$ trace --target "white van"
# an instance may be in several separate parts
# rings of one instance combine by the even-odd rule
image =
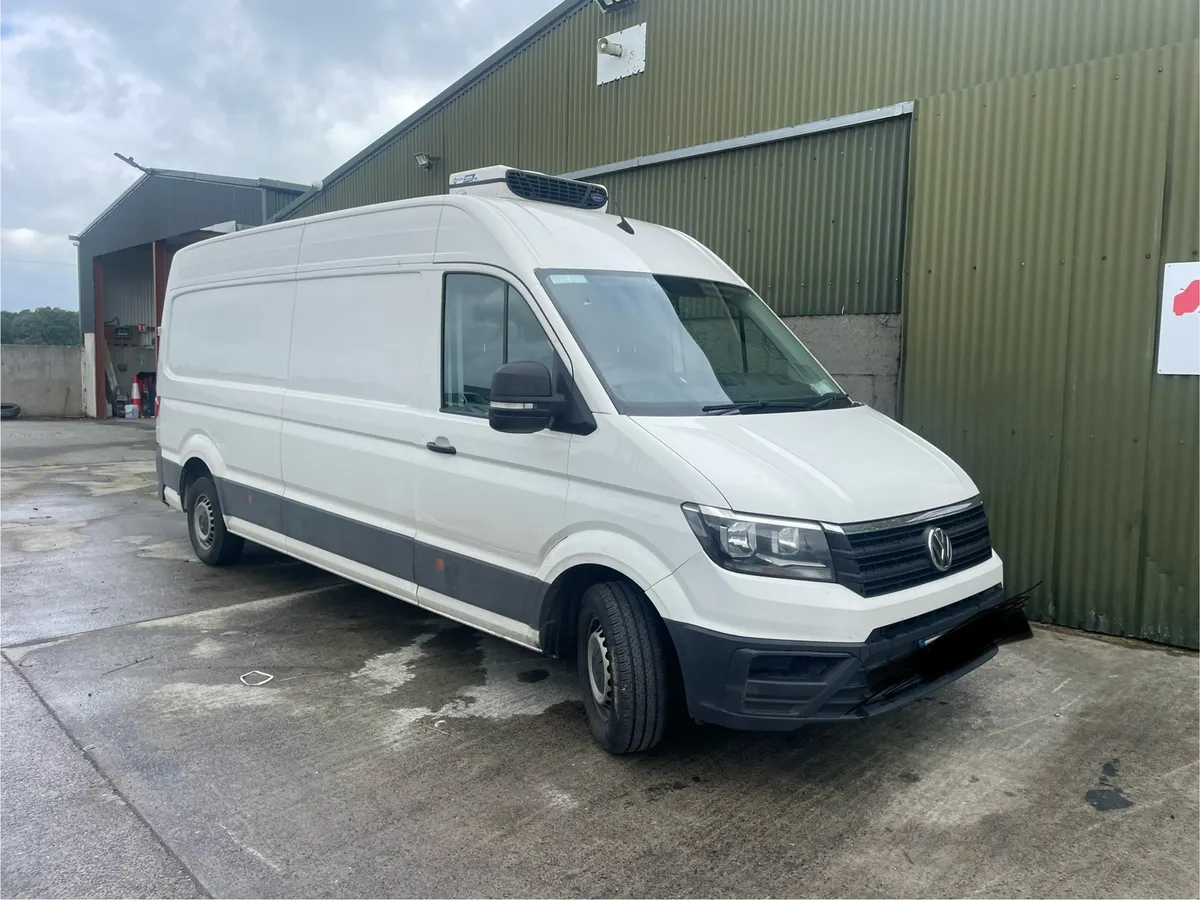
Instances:
[[[660,740],[679,689],[693,719],[739,728],[788,730],[809,722],[860,718],[908,702],[973,669],[996,652],[998,609],[1003,609],[1002,571],[975,484],[950,458],[891,419],[851,399],[739,275],[696,240],[668,228],[609,215],[604,187],[502,167],[453,175],[450,194],[359,208],[239,232],[186,247],[175,256],[168,286],[158,381],[161,496],[186,514],[194,550],[205,564],[233,563],[247,539],[536,651],[577,660],[588,719],[596,740],[614,754],[647,749]]]

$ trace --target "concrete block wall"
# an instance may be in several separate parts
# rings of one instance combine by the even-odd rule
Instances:
[[[83,348],[79,346],[55,346],[6,344],[0,346],[0,401],[19,404],[22,416],[55,417],[80,417],[84,415],[83,385]]]
[[[783,320],[853,397],[890,416],[897,416],[899,367],[901,348],[901,320],[899,315],[834,316],[794,317]],[[0,350],[0,400],[20,404],[24,415],[62,417],[72,417],[85,415],[83,387],[84,348],[29,345],[4,345]],[[127,353],[115,352],[114,364],[125,362],[128,373],[122,382],[132,377],[132,372],[153,369],[153,350],[129,348]]]
[[[897,418],[901,343],[901,316],[888,314],[792,317],[783,320],[852,397],[893,418]]]

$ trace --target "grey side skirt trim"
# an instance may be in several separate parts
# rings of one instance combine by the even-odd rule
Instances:
[[[165,489],[169,488],[180,493],[180,500],[183,500],[182,494],[179,490],[182,476],[182,468],[179,464],[164,458],[160,448],[156,452],[156,468],[159,484],[159,498],[165,504]]]
[[[423,543],[414,538],[351,519],[225,479],[216,480],[222,508],[226,514],[427,589],[537,629],[542,625],[542,606],[548,587],[538,579]]]
[[[369,525],[284,498],[283,503],[281,533],[296,540],[335,554],[406,581],[414,581],[413,569],[414,542],[412,538]]]

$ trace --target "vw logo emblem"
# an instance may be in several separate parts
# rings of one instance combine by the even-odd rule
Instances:
[[[930,527],[925,530],[925,541],[931,562],[939,572],[946,572],[952,564],[953,550],[949,537],[941,527]]]

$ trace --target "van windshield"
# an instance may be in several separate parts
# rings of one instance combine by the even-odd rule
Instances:
[[[756,294],[744,287],[697,278],[599,271],[539,270],[539,278],[622,414],[677,415],[787,412],[851,404],[833,379]]]

